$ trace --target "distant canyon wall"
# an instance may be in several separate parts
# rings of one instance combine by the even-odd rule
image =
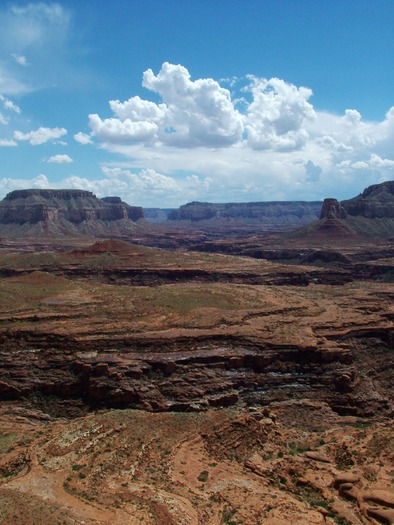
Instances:
[[[205,221],[232,221],[262,223],[272,225],[295,226],[300,226],[318,219],[322,205],[321,201],[308,202],[296,201],[275,201],[273,202],[229,203],[214,203],[192,202],[182,206],[178,209],[173,211],[169,214],[168,219],[174,221],[190,221],[194,222]]]

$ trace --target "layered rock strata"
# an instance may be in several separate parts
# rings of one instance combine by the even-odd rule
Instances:
[[[109,233],[113,230],[119,229],[125,231],[133,229],[135,221],[143,217],[142,208],[130,206],[117,197],[98,199],[92,192],[81,190],[70,190],[31,189],[27,190],[17,190],[10,193],[0,202],[0,234],[43,231],[51,233],[63,232],[61,233],[93,232],[96,224],[98,233]]]
[[[1,358],[0,399],[18,399],[35,395],[52,396],[65,400],[80,399],[89,407],[135,408],[164,411],[168,410],[197,411],[210,407],[238,405],[264,405],[288,399],[314,398],[326,403],[337,413],[364,416],[376,415],[390,408],[392,401],[381,380],[378,387],[364,391],[365,382],[359,385],[361,369],[373,377],[383,365],[392,369],[394,362],[389,350],[393,343],[393,334],[377,333],[372,346],[368,341],[373,334],[356,334],[345,341],[327,347],[303,348],[298,345],[263,345],[236,338],[180,338],[170,341],[161,339],[146,341],[132,339],[124,340],[78,341],[72,337],[58,336],[42,333],[15,332],[1,338]],[[392,389],[394,377],[388,377],[386,386]],[[367,362],[357,362],[363,357]]]
[[[173,264],[180,261],[180,254],[143,251],[114,242],[104,242],[80,252],[56,256],[57,265],[19,270],[5,267],[1,272],[4,303],[0,319],[0,399],[55,398],[72,409],[74,401],[85,407],[129,407],[157,411],[175,410],[196,411],[219,406],[267,405],[286,400],[313,399],[328,404],[336,413],[361,416],[389,413],[393,403],[394,375],[392,285],[368,280],[367,275],[313,268],[299,267],[288,268],[249,259],[218,258],[232,266],[221,272],[207,269],[173,268]],[[105,250],[113,250],[111,263],[136,265],[128,268],[95,269],[95,263],[109,260]],[[160,257],[161,268],[149,268],[144,258]],[[202,264],[199,254],[184,256],[188,264]],[[16,297],[7,305],[8,292]]]

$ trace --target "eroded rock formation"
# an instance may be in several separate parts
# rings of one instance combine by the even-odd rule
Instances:
[[[326,198],[323,203],[322,210],[321,209],[320,219],[345,219],[346,215],[345,209],[341,206],[337,199],[333,198]]]

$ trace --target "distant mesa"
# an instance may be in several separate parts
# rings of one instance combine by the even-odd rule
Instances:
[[[323,201],[283,201],[236,203],[219,203],[191,202],[176,209],[147,209],[148,220],[167,226],[174,226],[227,232],[253,230],[270,232],[297,229],[289,235],[296,238],[354,238],[375,236],[386,239],[394,238],[394,180],[370,186],[354,198],[340,202],[334,198],[327,198]],[[138,229],[136,221],[144,217],[143,209],[123,202],[120,197],[114,196],[99,199],[91,191],[64,189],[29,189],[12,191],[0,203],[0,237],[28,236],[87,235],[95,237],[128,237]],[[160,235],[166,235],[167,230],[163,229]]]
[[[0,202],[0,235],[6,235],[50,234],[59,235],[75,234],[104,235],[119,235],[129,233],[135,229],[137,220],[143,217],[142,207],[134,207],[127,204],[118,197],[97,198],[92,192],[83,190],[26,189],[28,190],[17,190],[10,193]]]
[[[303,201],[274,201],[270,202],[228,203],[214,203],[192,202],[182,206],[178,209],[172,211],[167,218],[172,221],[189,221],[193,223],[199,223],[222,224],[228,222],[232,222],[260,224],[267,226],[300,227],[313,221],[319,218],[322,202],[320,201],[307,202]]]

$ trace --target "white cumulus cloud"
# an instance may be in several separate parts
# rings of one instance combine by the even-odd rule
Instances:
[[[209,78],[192,81],[188,70],[183,66],[164,63],[158,75],[154,75],[153,71],[149,69],[143,74],[143,86],[159,95],[163,102],[159,104],[135,96],[122,103],[118,100],[110,101],[110,107],[114,114],[112,118],[102,119],[99,115],[93,114],[89,116],[89,124],[92,130],[92,134],[107,143],[157,143],[178,147],[218,147],[227,146],[237,142],[242,138],[243,128],[243,118],[231,101],[230,92],[220,86],[218,82]]]
[[[61,182],[56,182],[57,186],[67,187],[88,190],[93,192],[99,197],[114,195],[121,197],[124,201],[130,204],[146,206],[154,206],[161,207],[165,201],[166,206],[177,205],[185,195],[187,184],[183,181],[178,182],[172,177],[160,173],[152,169],[146,169],[134,170],[116,167],[102,166],[102,177],[91,180],[75,175],[68,177]],[[193,181],[193,188],[197,184]]]
[[[74,134],[74,140],[79,143],[83,145],[90,144],[92,143],[92,139],[90,135],[87,134],[82,132],[77,132],[79,133]]]
[[[40,145],[49,141],[52,141],[61,137],[67,134],[67,130],[63,128],[53,128],[41,127],[36,130],[25,133],[18,131],[14,131],[14,139],[18,141],[26,141],[33,145]]]
[[[47,178],[44,174],[39,174],[37,177],[32,180],[32,182],[31,187],[34,188],[41,189],[45,189],[50,188],[50,184]]]
[[[89,124],[92,130],[92,135],[97,137],[104,142],[113,143],[147,142],[152,140],[157,133],[158,129],[157,125],[153,122],[143,121],[134,121],[130,119],[121,120],[114,118],[110,118],[102,120],[97,114],[91,114],[89,117]]]
[[[285,150],[300,149],[308,139],[308,134],[305,128],[305,120],[315,120],[315,113],[313,107],[308,101],[312,94],[310,89],[303,87],[299,88],[275,77],[269,80],[251,77],[252,85],[248,88],[254,97],[247,110],[246,123],[245,127],[247,134],[248,144],[254,149],[272,149]]]
[[[47,178],[44,174],[40,174],[32,179],[20,179],[6,178],[0,179],[0,196],[3,197],[8,193],[15,190],[29,188],[46,189],[54,186],[50,184]]]
[[[110,107],[116,117],[122,120],[130,119],[134,121],[152,121],[159,124],[165,116],[166,110],[166,104],[158,104],[141,99],[139,96],[135,96],[124,102],[123,103],[118,100],[110,101]]]
[[[230,92],[213,79],[208,78],[192,81],[188,71],[184,66],[164,63],[158,75],[154,75],[153,71],[149,69],[143,74],[143,86],[160,95],[166,107],[164,122],[160,129],[160,137],[163,142],[179,146],[199,146],[218,147],[233,144],[241,139],[243,130],[243,120],[241,115],[232,103]]]
[[[394,107],[388,111],[382,122],[366,121],[358,110],[350,107],[341,115],[315,109],[311,103],[312,91],[309,87],[297,86],[279,78],[261,78],[251,75],[246,76],[241,84],[238,78],[232,84],[232,94],[212,78],[192,79],[187,69],[183,66],[164,63],[157,75],[149,68],[143,75],[143,86],[155,94],[157,103],[134,95],[124,102],[117,100],[110,101],[111,116],[105,119],[96,114],[90,115],[91,137],[109,152],[124,156],[129,166],[154,170],[167,175],[178,174],[174,179],[178,187],[182,187],[184,201],[191,197],[202,200],[223,200],[223,195],[232,200],[322,199],[327,195],[335,195],[340,199],[352,196],[351,188],[361,188],[392,178],[392,145],[394,141]],[[175,192],[167,198],[173,200]],[[237,82],[242,87],[236,91]]]
[[[47,159],[46,162],[51,163],[63,164],[67,163],[71,163],[74,161],[73,160],[69,155],[65,154],[59,154],[52,156]]]
[[[352,162],[349,160],[345,160],[338,164],[338,168],[350,168],[356,170],[374,169],[375,168],[394,169],[394,160],[386,158],[382,158],[376,154],[371,154],[369,158],[364,160],[359,160]]]

